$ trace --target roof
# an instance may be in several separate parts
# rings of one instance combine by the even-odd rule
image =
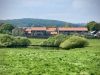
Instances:
[[[50,34],[57,34],[57,32],[50,32]]]
[[[32,27],[31,30],[43,31],[46,31],[46,27]]]
[[[48,32],[55,31],[56,31],[56,28],[48,28],[46,31]]]
[[[31,29],[30,28],[26,28],[25,31],[31,31]]]
[[[31,31],[28,31],[28,34],[31,34]]]
[[[88,31],[88,29],[86,28],[58,28],[59,31]]]

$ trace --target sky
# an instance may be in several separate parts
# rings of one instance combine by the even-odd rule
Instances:
[[[74,23],[86,23],[92,21],[100,22],[100,0],[0,0],[0,20],[13,19],[29,18],[44,19],[58,20],[63,21]]]

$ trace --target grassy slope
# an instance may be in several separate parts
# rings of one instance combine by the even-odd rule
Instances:
[[[100,40],[98,40],[92,39],[94,40],[89,40],[90,44],[88,47],[84,48],[78,48],[70,50],[36,50],[29,48],[0,48],[0,75],[100,75]]]

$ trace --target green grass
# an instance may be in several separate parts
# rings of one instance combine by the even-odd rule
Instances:
[[[38,45],[45,40],[47,39],[41,38],[43,39],[39,38],[29,38],[31,42],[31,45]]]
[[[88,47],[83,48],[79,48],[68,50],[46,50],[40,49],[42,50],[37,50],[30,48],[0,48],[0,75],[100,75],[100,40],[94,39],[90,39],[89,42],[90,43]],[[36,39],[32,39],[32,40],[37,42],[37,44],[40,43],[35,40]],[[33,44],[35,44],[34,42]]]

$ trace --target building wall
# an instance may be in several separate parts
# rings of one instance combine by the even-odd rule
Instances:
[[[58,31],[59,34],[72,35],[77,33],[80,34],[84,34],[89,32],[87,31]]]

